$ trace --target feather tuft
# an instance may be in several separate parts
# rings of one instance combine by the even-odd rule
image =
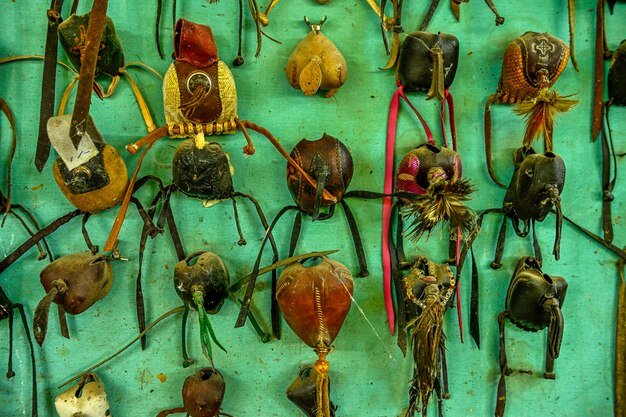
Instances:
[[[410,240],[415,242],[425,233],[429,233],[439,224],[450,223],[450,227],[454,230],[459,227],[463,230],[468,230],[475,218],[475,213],[463,203],[469,200],[469,195],[475,190],[470,182],[464,179],[454,181],[435,181],[431,183],[426,194],[418,196],[406,204],[402,212],[403,218],[412,218],[411,223],[403,234]]]
[[[445,339],[443,332],[443,316],[446,308],[440,296],[437,284],[431,284],[425,288],[423,301],[424,307],[418,317],[406,326],[411,329],[412,335],[413,367],[413,377],[409,392],[409,406],[406,416],[412,416],[417,412],[421,412],[426,417],[429,400],[435,387],[435,382],[440,372],[440,349],[444,349]]]
[[[553,139],[554,119],[557,112],[562,113],[570,111],[574,106],[578,104],[578,100],[568,99],[569,96],[560,96],[556,91],[545,88],[540,90],[537,96],[533,99],[516,105],[515,112],[519,115],[526,116],[526,126],[523,144],[526,148],[530,148],[532,142],[540,137],[544,137],[546,152],[553,150]]]

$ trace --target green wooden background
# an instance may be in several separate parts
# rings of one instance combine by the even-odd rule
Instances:
[[[255,60],[253,23],[245,14],[245,66],[233,69],[239,96],[239,116],[269,128],[288,150],[302,138],[317,139],[324,131],[343,140],[352,152],[356,170],[350,189],[382,190],[387,109],[395,86],[393,73],[379,70],[386,62],[377,19],[364,0],[334,0],[324,7],[311,0],[283,0],[272,13],[267,33],[283,42],[278,45],[264,38],[261,56]],[[553,217],[538,226],[548,273],[567,277],[570,286],[564,307],[565,333],[555,382],[542,379],[546,333],[528,334],[507,325],[510,366],[533,371],[532,375],[516,373],[507,380],[509,396],[507,416],[612,416],[616,258],[565,224],[559,263],[550,254],[554,233]],[[455,21],[447,3],[443,1],[428,29],[455,33],[461,44],[459,69],[452,91],[455,98],[459,146],[465,174],[478,188],[469,205],[478,211],[500,205],[505,191],[490,183],[484,163],[482,115],[485,98],[496,89],[505,45],[527,30],[546,31],[568,41],[566,0],[497,2],[506,24],[495,28],[493,16],[482,1],[461,5],[461,23]],[[361,228],[371,277],[355,280],[355,301],[330,357],[333,401],[339,405],[338,416],[399,416],[406,405],[412,362],[402,357],[387,326],[382,295],[380,256],[381,202],[357,201],[351,204]],[[137,334],[134,299],[140,219],[132,209],[121,234],[120,249],[131,261],[114,263],[114,286],[107,297],[80,316],[69,318],[72,339],[62,339],[53,314],[44,348],[36,347],[41,416],[55,416],[53,400],[61,391],[57,385],[113,351]],[[482,350],[477,349],[466,331],[464,344],[460,343],[456,314],[449,311],[446,322],[451,400],[444,402],[447,416],[492,416],[499,374],[496,314],[502,310],[510,276],[518,257],[532,254],[532,241],[516,238],[510,230],[502,270],[489,270],[500,219],[488,219],[475,246],[481,272],[481,300]],[[315,355],[284,324],[282,340],[262,344],[250,327],[232,329],[239,308],[228,301],[218,316],[210,318],[228,353],[216,351],[215,362],[227,381],[223,410],[235,416],[291,416],[300,413],[283,394],[302,365],[315,361]],[[568,66],[555,86],[563,94],[575,94],[581,103],[570,113],[557,118],[554,149],[565,159],[568,171],[563,198],[564,212],[597,233],[601,233],[600,145],[590,141],[590,125],[595,1],[585,0],[576,4],[576,50],[581,72]],[[136,346],[97,372],[107,388],[113,417],[155,416],[160,410],[180,405],[182,380],[196,369],[180,367],[179,315],[154,329],[145,352]],[[14,169],[14,201],[33,209],[42,225],[73,209],[52,180],[50,161],[41,175],[34,168],[42,62],[34,61],[0,65],[0,93],[15,111],[19,140]],[[247,245],[239,248],[231,205],[228,201],[206,209],[196,200],[177,194],[172,203],[187,252],[209,249],[225,259],[233,280],[250,271],[263,234],[251,206],[240,205]],[[350,67],[347,82],[333,98],[307,97],[288,86],[283,70],[290,52],[308,30],[301,20],[304,14],[313,22],[328,14],[323,32],[337,44]],[[256,195],[270,218],[291,201],[284,179],[285,162],[265,139],[255,134],[256,155],[242,157],[243,134],[220,139],[235,166],[235,189]],[[0,57],[44,53],[47,1],[0,0]],[[109,10],[129,61],[143,61],[163,74],[172,60],[158,58],[153,38],[156,1],[110,1]],[[91,114],[107,141],[120,149],[146,132],[128,82],[122,79],[114,96],[103,101],[94,99]],[[180,303],[172,285],[172,268],[177,261],[170,241],[162,235],[147,244],[143,281],[149,322]],[[229,64],[236,53],[237,1],[179,0],[178,16],[212,26],[222,59]],[[346,222],[340,209],[334,219],[304,225],[298,252],[339,248],[336,257],[356,274],[358,269]],[[9,381],[0,377],[0,417],[30,415],[30,376],[27,343],[20,325],[16,324],[16,377]],[[0,282],[13,301],[24,303],[29,320],[43,292],[37,276],[47,261],[37,262],[37,250],[31,250],[0,277]],[[494,168],[506,183],[512,172],[511,152],[522,143],[523,121],[506,106],[494,106]],[[170,165],[176,141],[164,138],[148,155],[141,170],[171,182]],[[49,239],[55,256],[85,250],[78,220],[72,221]],[[399,156],[425,139],[415,117],[402,106],[396,148]],[[164,123],[160,80],[148,73],[132,70],[159,125]],[[439,262],[446,257],[447,236],[438,231],[409,249],[409,254],[424,254]],[[0,231],[0,257],[7,255],[27,237],[11,217]],[[93,217],[87,225],[96,243],[103,244],[117,210],[110,210]],[[624,36],[626,6],[618,3],[615,15],[607,18],[609,45],[614,48]],[[621,178],[615,192],[616,245],[625,244],[622,216],[626,197]],[[428,2],[405,1],[404,29],[415,31]],[[439,137],[437,104],[415,94],[414,101]],[[0,118],[2,189],[11,133],[6,118]],[[624,109],[612,111],[617,153],[625,152],[621,139],[626,132]],[[191,314],[189,342],[197,367],[206,365],[197,342],[196,314]],[[263,277],[254,302],[266,317],[269,303],[268,277]],[[164,12],[161,37],[167,56],[171,52],[172,14]],[[285,257],[292,217],[280,224],[275,233]],[[0,365],[8,358],[8,324],[0,322]],[[462,300],[465,322],[468,327],[469,274],[465,274]],[[58,94],[73,76],[62,67],[58,72]],[[130,171],[139,157],[122,152]],[[138,194],[147,204],[154,189]],[[85,13],[91,5],[84,1],[79,10]],[[156,376],[161,373],[168,377],[163,383]]]

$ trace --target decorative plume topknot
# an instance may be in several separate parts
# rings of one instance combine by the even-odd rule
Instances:
[[[555,91],[551,91],[546,88],[540,90],[537,96],[533,99],[516,105],[515,112],[526,117],[526,129],[523,142],[525,147],[529,148],[534,140],[543,135],[546,151],[552,151],[552,142],[554,123],[554,119],[556,112],[563,113],[570,111],[574,106],[578,104],[578,100],[566,99],[570,96],[561,96]]]
[[[459,227],[464,230],[468,229],[472,224],[475,214],[471,209],[464,205],[464,202],[469,200],[469,194],[475,190],[470,182],[464,179],[453,181],[435,181],[431,183],[426,194],[419,196],[407,203],[403,211],[403,218],[413,217],[411,223],[405,232],[405,236],[413,242],[417,241],[425,232],[430,233],[435,226],[449,222],[452,229]]]

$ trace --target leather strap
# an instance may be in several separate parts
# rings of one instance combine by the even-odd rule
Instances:
[[[578,64],[575,55],[574,37],[575,27],[575,0],[568,0],[568,21],[569,25],[570,45],[569,44],[570,50],[570,58],[573,66],[576,71],[579,71]]]
[[[0,97],[0,108],[7,118],[9,122],[12,132],[12,141],[7,164],[7,194],[6,199],[0,190],[0,201],[2,209],[0,210],[4,210],[5,216],[11,211],[12,189],[12,166],[17,144],[17,135],[14,117],[12,112],[5,100]]]
[[[429,8],[420,25],[420,31],[426,31],[429,24],[439,4],[440,0],[431,0]],[[458,3],[451,1],[451,5],[458,21],[458,14],[455,10],[455,3],[458,11]]]
[[[508,220],[507,216],[504,216],[503,218],[496,245],[494,260],[490,263],[490,267],[495,270],[502,268],[502,260],[503,254],[506,238],[506,232]]]
[[[612,243],[614,237],[612,221],[611,205],[614,198],[612,193],[615,186],[617,174],[617,163],[609,120],[610,101],[605,104],[605,116],[607,125],[607,129],[602,129],[600,134],[601,138],[602,158],[602,213],[604,238],[607,242]],[[611,177],[611,167],[613,172]]]
[[[275,217],[270,225],[262,242],[248,283],[244,297],[242,301],[242,305],[236,322],[235,327],[241,327],[245,324],[257,278],[259,274],[260,263],[262,258],[263,250],[268,239],[271,234],[274,227],[283,215],[290,210],[299,210],[297,206],[284,206]]]
[[[48,25],[47,32],[45,50],[41,95],[39,129],[35,159],[35,165],[38,171],[42,172],[50,153],[51,144],[47,134],[47,125],[48,119],[54,115],[56,75],[56,65],[58,49],[58,26],[63,20],[60,14],[63,2],[63,0],[52,0],[50,8],[47,12]]]
[[[500,375],[497,391],[497,399],[495,411],[495,417],[503,417],[504,415],[506,404],[506,383],[505,378],[512,373],[512,372],[508,365],[505,342],[505,320],[509,315],[508,311],[503,311],[498,315],[499,335],[499,353]]]
[[[397,344],[404,356],[406,356],[407,340],[406,330],[407,316],[407,299],[403,283],[403,275],[401,271],[401,264],[404,260],[404,254],[399,247],[402,243],[401,233],[403,228],[402,221],[402,217],[397,215],[401,202],[397,202],[392,205],[391,212],[392,216],[397,216],[397,222],[395,238],[390,228],[389,244],[390,254],[390,262],[393,288],[395,289],[397,317]]]
[[[86,121],[89,116],[89,111],[91,102],[91,98],[101,40],[106,21],[106,13],[108,4],[108,0],[94,0],[90,15],[85,44],[85,48],[81,57],[81,66],[79,76],[79,80],[71,122],[69,135],[75,148],[77,149],[82,138],[82,131],[81,127]]]
[[[301,231],[302,223],[302,215],[301,211],[297,211],[296,216],[295,215],[290,238],[288,257],[293,257],[295,252]]]
[[[535,258],[539,263],[541,266],[543,259],[541,249],[541,248],[538,241],[535,224],[537,222],[533,219],[532,221],[531,219],[532,231],[533,247],[535,255]]]
[[[604,22],[605,18],[604,13],[606,0],[597,0],[596,11],[595,51],[594,60],[594,85],[593,102],[592,125],[592,141],[596,140],[602,128],[603,115],[604,89],[604,74],[605,70],[604,61],[605,57],[604,50]]]
[[[469,249],[471,253],[472,271],[471,287],[470,294],[470,334],[475,342],[478,349],[480,349],[480,332],[479,309],[480,308],[479,297],[480,292],[479,287],[479,276],[478,269],[473,249],[474,248]]]
[[[484,125],[485,145],[486,163],[489,175],[494,183],[504,188],[507,186],[498,180],[495,175],[492,164],[492,126],[491,109],[491,105],[498,102],[498,94],[493,94],[488,97],[485,105],[484,114]]]
[[[0,286],[0,308],[4,309],[8,313],[9,327],[9,352],[8,367],[6,375],[7,378],[12,378],[15,374],[12,365],[13,339],[13,325],[14,315],[13,310],[16,309],[19,311],[22,322],[29,345],[30,349],[31,371],[32,388],[31,395],[31,417],[38,417],[37,379],[36,381],[37,373],[34,352],[34,348],[24,309],[22,304],[17,303],[13,303],[12,304]]]
[[[6,257],[0,261],[0,274],[1,274],[26,252],[40,241],[55,231],[61,226],[68,222],[75,217],[83,213],[81,210],[75,210],[57,219],[45,227],[39,230]]]
[[[618,273],[619,277],[617,303],[616,331],[615,352],[615,388],[614,417],[626,417],[626,285],[624,277],[624,261],[623,259],[618,262]]]
[[[492,208],[485,211],[479,215],[474,226],[470,231],[458,257],[458,261],[455,276],[457,287],[460,283],[463,269],[468,252],[472,249],[473,244],[481,229],[483,220],[485,216],[491,213],[504,213],[504,210],[500,208]],[[476,297],[470,299],[470,334],[478,346],[480,346],[480,336],[479,329],[475,324],[479,322],[479,299],[477,295]],[[472,284],[472,288],[478,288],[478,270],[475,262],[473,262],[472,271],[472,283],[476,282],[476,285]],[[503,223],[506,224],[506,216]],[[494,268],[492,261],[492,268],[496,269],[498,268]],[[475,320],[474,325],[471,323]]]
[[[576,229],[606,248],[620,258],[621,260],[626,261],[626,252],[613,244],[608,242],[592,232],[585,228],[579,225],[567,216],[563,215],[562,214],[562,218],[569,223]],[[553,214],[557,211],[552,210]]]
[[[384,194],[388,195],[392,193],[393,189],[394,171],[395,139],[396,135],[400,98],[405,101],[417,116],[423,127],[429,143],[434,144],[432,133],[426,122],[404,93],[404,88],[400,83],[391,100],[388,118],[386,145],[386,158],[384,188]],[[391,333],[394,334],[395,328],[395,318],[391,293],[391,269],[390,265],[389,234],[391,207],[391,198],[386,196],[383,200],[382,221],[382,255],[383,277],[383,287],[386,312]]]
[[[162,0],[157,0],[156,20],[155,23],[155,38],[157,50],[159,55],[161,59],[164,59],[164,56],[160,42],[160,25],[162,10]]]
[[[271,314],[272,336],[279,340],[281,337],[281,329],[280,310],[275,296],[276,292],[276,286],[278,277],[276,269],[272,270],[271,285],[272,289],[271,306]],[[256,211],[265,233],[267,233],[269,226],[264,213],[260,205],[256,199],[250,195],[238,192],[234,192],[232,195],[247,198],[255,207]],[[272,263],[277,263],[279,258],[277,246],[273,236],[270,232],[269,236],[269,240],[272,247],[273,257]],[[250,313],[249,318],[253,318]]]
[[[454,103],[452,95],[449,91],[449,89],[445,89],[444,98],[441,102],[441,126],[442,136],[443,142],[445,147],[449,147],[447,141],[445,125],[445,108],[447,103],[449,110],[449,122],[451,134],[452,142],[452,148],[456,153],[457,149],[456,128],[455,124],[454,107]]]
[[[341,204],[344,210],[345,214],[350,230],[352,236],[360,271],[359,273],[360,277],[365,277],[369,276],[369,273],[363,245],[357,222],[356,221],[353,214],[344,198],[342,199]]]

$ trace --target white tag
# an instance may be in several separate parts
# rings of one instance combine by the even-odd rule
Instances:
[[[47,125],[47,131],[52,145],[56,150],[70,171],[80,165],[85,163],[98,154],[98,151],[93,142],[102,142],[102,137],[95,127],[91,118],[86,119],[82,130],[83,134],[77,150],[74,146],[69,135],[72,114],[49,118]]]

